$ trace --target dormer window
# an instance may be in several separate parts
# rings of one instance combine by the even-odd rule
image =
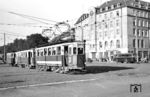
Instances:
[[[111,9],[114,9],[114,5],[111,5]]]
[[[142,8],[142,6],[143,5],[139,4],[139,8]]]
[[[116,6],[118,5],[114,5],[114,8],[118,7]]]
[[[119,3],[118,2],[117,7],[120,7],[121,4]]]
[[[102,8],[102,11],[105,11],[105,8]]]
[[[106,7],[106,12],[108,9],[108,7]]]
[[[100,12],[102,12],[102,8],[101,7]]]

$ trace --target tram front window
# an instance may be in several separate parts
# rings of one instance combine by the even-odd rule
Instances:
[[[76,47],[74,47],[73,50],[73,54],[76,54]]]
[[[78,48],[78,54],[83,54],[83,48]]]

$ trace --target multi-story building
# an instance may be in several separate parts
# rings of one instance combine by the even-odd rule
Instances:
[[[112,0],[107,2],[106,2],[98,7],[92,8],[95,10],[90,10],[89,14],[83,15],[82,15],[76,23],[76,29],[77,35],[81,34],[83,40],[87,40],[86,50],[87,56],[87,57],[92,58],[98,58],[98,59],[103,57],[108,58],[111,60],[111,56],[112,56],[117,53],[129,53],[138,54],[139,57],[146,57],[150,58],[150,7],[150,3],[138,0]],[[79,29],[79,25],[81,29],[80,31]],[[87,25],[86,27],[84,26]]]

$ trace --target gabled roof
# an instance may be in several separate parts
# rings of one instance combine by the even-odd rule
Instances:
[[[89,17],[89,14],[85,13],[86,14],[82,14],[75,24],[78,24],[83,21]]]

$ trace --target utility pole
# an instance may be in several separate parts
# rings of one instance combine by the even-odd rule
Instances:
[[[6,51],[5,42],[6,38],[5,37],[5,32],[4,34],[4,64],[6,61]]]
[[[136,27],[135,25],[136,29],[136,61],[139,62],[138,49],[138,32],[137,34],[138,30],[137,28],[138,22],[137,16],[138,12],[137,10],[136,15]]]

